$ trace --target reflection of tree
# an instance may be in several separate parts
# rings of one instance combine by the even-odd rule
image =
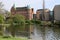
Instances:
[[[15,37],[15,34],[21,32],[25,31],[25,25],[10,25],[12,26],[8,27],[9,31],[10,31],[12,36]]]
[[[5,26],[4,28],[2,24],[4,24],[4,17],[1,13],[0,15],[0,30],[1,28],[0,34],[1,36],[4,32],[4,30]]]
[[[30,38],[30,25],[25,25],[27,26],[26,29],[26,30],[28,34],[28,38]]]
[[[32,32],[33,34],[33,25],[26,25],[26,28],[25,28],[28,34],[28,38],[30,38],[31,34]]]
[[[32,32],[31,28],[32,28],[32,25],[26,25],[28,24],[24,25],[11,25],[9,28],[12,35],[14,38],[16,31],[18,33],[19,32],[23,34],[25,36],[31,37],[30,36],[31,32]],[[31,30],[31,31],[30,31],[30,30]]]

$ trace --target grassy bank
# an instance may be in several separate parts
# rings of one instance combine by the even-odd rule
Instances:
[[[29,40],[26,38],[4,38],[0,37],[0,40]]]

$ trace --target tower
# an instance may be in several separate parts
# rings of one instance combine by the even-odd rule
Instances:
[[[42,16],[42,20],[45,20],[45,15],[44,17],[45,11],[45,0],[43,0],[43,5],[42,3],[43,7],[43,11]]]
[[[14,3],[11,9],[11,14],[15,14],[15,5]]]

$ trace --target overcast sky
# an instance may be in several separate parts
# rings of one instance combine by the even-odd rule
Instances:
[[[9,10],[10,10],[10,9],[13,5],[14,3],[15,5],[15,7],[27,6],[28,4],[32,9],[33,7],[35,11],[38,9],[42,9],[42,0],[0,0],[0,3],[1,1],[4,5],[4,9]],[[47,8],[51,10],[53,9],[55,5],[60,5],[60,0],[45,0],[45,8]]]

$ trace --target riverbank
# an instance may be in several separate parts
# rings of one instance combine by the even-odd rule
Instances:
[[[22,37],[20,37],[16,38],[18,37],[6,38],[0,37],[0,40],[27,40],[29,39]]]

